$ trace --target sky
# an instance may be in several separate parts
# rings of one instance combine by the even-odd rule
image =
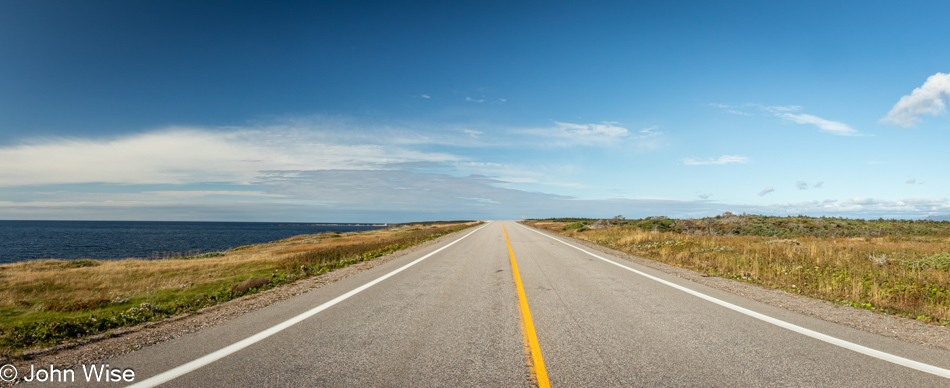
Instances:
[[[163,220],[307,222],[399,222],[427,220],[569,217],[698,217],[732,213],[914,219],[950,214],[950,117],[950,50],[946,50],[948,2],[803,1],[799,2],[724,1],[516,2],[391,2],[81,1],[12,0],[0,2],[0,220]]]

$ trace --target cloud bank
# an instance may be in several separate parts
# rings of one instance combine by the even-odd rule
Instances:
[[[530,134],[521,130],[464,130],[409,132],[397,128],[369,129],[353,135],[333,124],[308,131],[307,126],[277,126],[254,128],[172,128],[112,138],[89,139],[51,138],[0,146],[0,166],[15,166],[0,170],[0,219],[21,219],[304,221],[336,221],[387,222],[442,219],[501,218],[572,216],[611,217],[620,214],[630,217],[661,215],[676,217],[698,217],[718,214],[725,211],[773,214],[918,217],[950,213],[947,199],[935,198],[893,200],[860,198],[766,205],[738,205],[712,201],[709,192],[687,194],[695,200],[653,199],[578,199],[570,196],[518,189],[520,184],[579,187],[575,184],[552,182],[543,173],[518,166],[468,158],[445,152],[430,152],[432,144],[451,144],[463,147],[483,147],[481,139],[513,134],[519,145],[556,144],[605,146],[659,135],[653,127],[632,132],[614,122],[583,124],[557,122]],[[686,165],[719,165],[750,162],[745,156],[725,155],[709,159],[683,159]],[[802,180],[800,188],[821,188],[822,181],[809,186]],[[758,194],[764,197],[776,190],[768,186]]]
[[[109,139],[52,139],[0,148],[0,165],[17,167],[0,169],[0,187],[9,186],[85,183],[146,184],[184,184],[198,182],[228,182],[245,184],[254,179],[262,170],[302,170],[338,168],[369,169],[396,163],[419,162],[448,162],[460,160],[457,156],[445,153],[416,151],[402,147],[371,144],[342,144],[327,142],[305,133],[278,129],[258,130],[214,131],[184,128],[164,130]]]

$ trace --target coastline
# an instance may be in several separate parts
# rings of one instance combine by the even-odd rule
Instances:
[[[71,260],[82,259],[107,260],[120,260],[128,258],[157,259],[195,255],[203,253],[224,251],[246,245],[261,244],[300,235],[333,232],[342,233],[386,228],[393,224],[379,223],[304,223],[282,222],[235,222],[149,221],[0,221],[0,234],[5,235],[5,243],[0,248],[0,264],[47,259]]]

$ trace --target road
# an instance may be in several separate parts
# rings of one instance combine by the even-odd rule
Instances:
[[[839,387],[903,386],[924,387],[950,386],[950,379],[939,375],[950,369],[950,352],[910,344],[807,317],[683,280],[588,248],[577,249],[569,239],[553,236],[510,221],[494,221],[476,230],[465,230],[450,239],[292,299],[258,310],[214,327],[110,360],[110,367],[134,369],[138,386],[189,387],[232,386],[455,386],[512,387],[550,384],[556,387],[655,386],[816,386]],[[512,270],[515,262],[524,292],[519,296]],[[540,349],[540,355],[532,353],[531,343]],[[872,355],[852,350],[868,348]]]

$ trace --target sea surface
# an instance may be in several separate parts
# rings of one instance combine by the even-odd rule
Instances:
[[[132,257],[152,259],[193,255],[201,253],[221,251],[244,245],[268,242],[303,234],[312,234],[331,231],[342,232],[378,229],[384,227],[362,224],[263,223],[255,222],[150,222],[128,221],[0,221],[0,263],[9,263],[37,259],[58,259],[71,260],[84,258],[112,260]]]

